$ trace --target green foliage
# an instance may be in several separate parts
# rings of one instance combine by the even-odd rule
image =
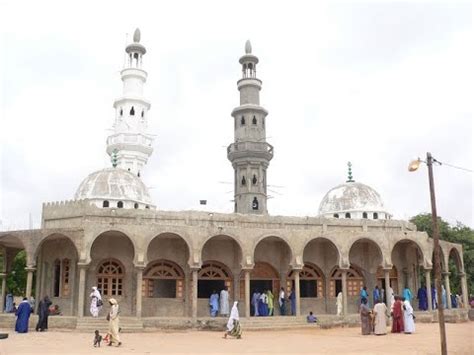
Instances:
[[[464,268],[467,275],[468,291],[469,294],[474,294],[474,230],[466,226],[459,222],[454,226],[452,226],[441,218],[438,216],[438,224],[440,239],[463,245],[463,250]],[[431,214],[420,214],[411,218],[410,222],[414,223],[419,231],[426,231],[431,238],[433,234],[432,218]],[[457,275],[457,267],[453,255],[451,255],[448,266],[452,276],[450,279],[452,293],[461,293],[460,281]]]
[[[8,292],[12,292],[14,296],[24,296],[26,291],[26,287],[27,273],[25,269],[26,265],[26,252],[22,249],[15,257],[13,261],[12,268],[8,275],[7,280],[7,288]]]

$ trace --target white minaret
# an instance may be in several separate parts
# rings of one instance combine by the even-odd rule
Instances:
[[[127,60],[124,68],[121,72],[121,78],[123,82],[123,96],[116,99],[113,106],[115,110],[115,120],[113,126],[114,133],[107,138],[107,153],[111,156],[114,166],[127,170],[139,176],[142,170],[153,150],[152,145],[153,137],[147,133],[148,119],[148,112],[150,108],[150,103],[143,96],[143,90],[147,77],[147,72],[142,69],[142,60],[143,56],[146,52],[146,48],[140,43],[140,30],[137,28],[134,33],[133,39],[133,43],[126,46]]]
[[[260,104],[259,96],[262,83],[256,76],[256,66],[258,62],[258,58],[252,54],[251,43],[247,41],[245,47],[245,54],[238,60],[242,66],[242,77],[237,83],[240,94],[240,105],[231,112],[234,119],[234,143],[229,145],[227,155],[234,169],[235,212],[249,214],[267,214],[267,170],[270,161],[273,157],[273,147],[266,142],[265,120],[268,113]]]

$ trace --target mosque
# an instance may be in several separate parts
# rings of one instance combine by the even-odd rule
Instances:
[[[372,188],[354,180],[350,171],[347,181],[331,189],[323,198],[314,216],[302,217],[271,216],[267,210],[267,172],[274,153],[273,146],[266,142],[267,110],[259,104],[262,82],[257,76],[258,57],[254,55],[249,40],[245,45],[245,53],[239,60],[243,72],[237,84],[241,104],[231,111],[235,140],[227,147],[227,156],[234,170],[234,213],[191,211],[162,211],[152,199],[140,176],[153,152],[153,136],[147,131],[150,103],[142,94],[148,76],[143,63],[146,51],[137,28],[130,44],[126,45],[127,61],[121,73],[124,94],[114,101],[114,121],[106,150],[112,161],[112,166],[93,172],[82,181],[72,200],[43,203],[41,229],[0,232],[0,255],[1,299],[6,300],[6,278],[11,271],[13,257],[21,250],[25,250],[27,258],[27,274],[26,297],[34,295],[37,299],[49,294],[53,303],[59,305],[65,316],[88,317],[91,287],[97,286],[105,298],[114,297],[119,301],[122,315],[140,318],[153,317],[182,317],[189,320],[209,315],[208,299],[212,291],[228,287],[231,300],[240,300],[241,315],[249,317],[251,293],[257,289],[271,289],[275,295],[282,286],[288,293],[293,287],[296,293],[296,314],[301,315],[311,310],[319,314],[336,314],[336,295],[342,291],[344,315],[357,312],[357,299],[362,285],[371,290],[377,285],[385,289],[390,284],[395,294],[407,286],[415,293],[421,284],[432,285],[432,268],[433,242],[425,232],[417,232],[415,226],[407,221],[392,219],[391,213],[385,208],[380,195]],[[461,281],[464,302],[467,306],[467,287],[461,245],[441,241],[444,286],[450,294],[450,275],[447,268],[449,258],[454,258]]]

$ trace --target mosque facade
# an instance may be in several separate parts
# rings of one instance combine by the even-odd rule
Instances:
[[[89,316],[90,293],[93,286],[97,286],[104,298],[113,297],[119,301],[122,316],[203,318],[209,314],[208,298],[213,290],[229,289],[231,301],[239,300],[242,315],[249,316],[251,311],[250,298],[254,290],[272,290],[275,297],[282,286],[287,296],[292,288],[296,291],[296,315],[312,311],[318,314],[336,314],[336,295],[342,293],[345,314],[357,312],[359,291],[363,285],[372,290],[376,285],[385,289],[388,284],[398,294],[406,285],[414,292],[424,283],[430,288],[432,284],[432,270],[433,240],[409,222],[395,219],[385,207],[379,194],[372,188],[354,180],[350,171],[347,181],[330,190],[323,199],[315,216],[301,217],[271,216],[267,209],[267,174],[274,149],[266,140],[267,110],[260,105],[261,80],[257,78],[258,58],[253,54],[250,42],[245,44],[245,53],[239,60],[243,74],[236,84],[240,94],[240,105],[233,109],[234,141],[227,147],[227,156],[234,170],[235,212],[230,214],[198,211],[163,211],[154,204],[140,175],[153,151],[153,137],[148,131],[148,115],[151,103],[142,96],[148,74],[142,67],[146,52],[137,29],[131,43],[126,46],[127,62],[121,73],[124,94],[115,100],[112,133],[107,139],[107,150],[113,166],[92,173],[79,185],[73,200],[43,203],[41,229],[0,232],[0,276],[2,280],[2,300],[6,294],[6,278],[11,271],[13,258],[21,250],[25,250],[27,258],[27,275],[26,296],[40,298],[48,294],[54,303],[59,305],[64,315],[82,317]],[[464,302],[467,306],[467,285],[462,255],[462,245],[441,241],[444,284],[449,296],[450,290],[449,258],[454,258],[460,276]],[[275,314],[281,314],[276,305]]]

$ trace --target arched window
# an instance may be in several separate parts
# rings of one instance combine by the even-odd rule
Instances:
[[[358,296],[361,288],[364,286],[364,280],[361,274],[357,269],[350,265],[350,269],[347,270],[346,278],[347,284],[347,296]],[[331,273],[330,286],[330,297],[336,297],[339,292],[342,292],[342,272],[339,268],[335,268]]]
[[[124,109],[120,108],[120,117],[124,116],[123,115],[123,110]]]
[[[117,206],[117,208],[123,208],[123,202],[122,201],[118,201]]]
[[[242,176],[241,185],[245,186],[246,185],[246,181],[245,176]]]
[[[338,213],[334,213],[336,214],[333,214],[334,219],[335,218],[339,218],[339,214]]]
[[[103,208],[108,208],[109,206],[109,201],[105,200],[102,205],[103,205]]]
[[[139,208],[139,204],[137,203],[135,203],[134,206],[135,209],[138,209]]]
[[[256,175],[254,173],[252,180],[252,184],[255,185],[256,185],[258,180],[257,179]]]
[[[141,113],[141,117],[144,118],[144,110],[142,110]]]
[[[321,298],[325,296],[323,292],[324,288],[323,274],[319,268],[315,265],[310,263],[305,263],[303,268],[300,272],[300,297],[305,298]],[[290,289],[294,287],[294,272],[290,271],[287,276],[287,282],[291,282],[291,285],[287,285],[287,289]]]
[[[113,259],[109,259],[102,262],[99,266],[97,270],[97,286],[99,290],[101,290],[103,296],[123,296],[123,288],[124,268],[122,264],[117,260]]]
[[[241,118],[241,125],[245,125],[245,118],[243,115]]]
[[[262,126],[265,127],[265,118],[263,118],[262,121]]]
[[[259,205],[258,201],[256,197],[255,196],[252,202],[252,208],[253,210],[257,210],[259,209]]]
[[[211,296],[213,290],[220,292],[224,287],[228,287],[229,294],[232,294],[232,276],[230,270],[223,264],[216,261],[208,261],[203,264],[201,269],[198,274],[198,298],[207,298]]]
[[[345,213],[345,218],[349,218],[350,219],[351,218],[351,214],[349,213]]]
[[[171,261],[165,260],[159,260],[154,262],[144,271],[142,293],[143,297],[164,298],[184,298],[184,273],[180,266]]]
[[[374,212],[373,215],[373,219],[375,219],[373,220],[378,219],[378,213]]]
[[[61,263],[59,259],[54,260],[53,273],[53,297],[59,297],[60,295],[61,272]]]
[[[150,206],[148,205],[145,206],[146,209],[150,209]]]
[[[252,123],[254,126],[255,124],[256,126],[257,122],[256,116],[253,116]]]
[[[368,216],[367,212],[363,212],[362,218],[363,217],[365,219],[369,218],[368,217]]]
[[[133,106],[132,105],[130,112],[130,116],[134,116],[135,115],[135,111]]]

